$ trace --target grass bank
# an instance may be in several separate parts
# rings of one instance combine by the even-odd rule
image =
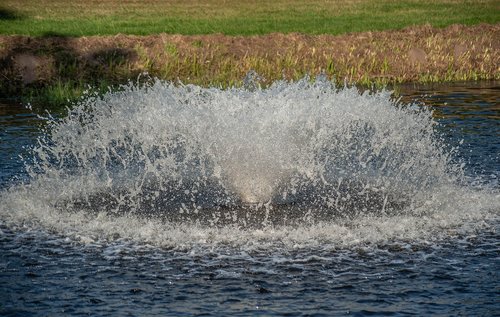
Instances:
[[[4,0],[0,5],[0,97],[20,96],[27,100],[38,100],[44,103],[59,104],[79,96],[89,85],[99,90],[135,79],[144,72],[162,79],[187,83],[222,86],[239,85],[249,70],[255,70],[261,77],[261,84],[266,85],[278,79],[294,80],[309,75],[325,74],[331,79],[366,85],[383,85],[414,81],[425,82],[499,79],[500,21],[498,0],[465,1],[461,0],[379,0],[312,0],[308,1],[288,0],[267,1],[263,0],[238,1],[234,0],[101,0],[75,1],[53,0],[42,1],[20,0]]]
[[[226,36],[221,34],[188,36],[162,34],[147,36],[131,36],[127,35],[78,37],[46,37],[0,36],[0,96],[22,96],[57,103],[79,95],[89,85],[102,89],[107,86],[123,83],[146,72],[151,76],[167,80],[204,85],[227,86],[240,84],[248,71],[255,70],[261,77],[261,84],[265,85],[280,79],[295,80],[307,75],[314,76],[321,73],[336,81],[372,85],[396,84],[406,82],[431,82],[500,79],[500,25],[481,24],[474,26],[455,25],[445,28],[434,28],[429,25],[419,26],[393,31],[354,33],[342,35],[271,34],[259,36]]]
[[[250,0],[246,1],[232,0],[97,0],[77,1],[55,0],[38,1],[26,0],[3,0],[0,6],[0,34],[38,36],[56,35],[69,36],[112,35],[119,34],[148,35],[161,33],[190,35],[219,33],[227,35],[259,35],[273,33],[339,34],[350,32],[378,31],[392,29],[399,29],[414,25],[429,24],[435,27],[444,27],[456,23],[470,25],[481,23],[500,23],[500,3],[495,0],[365,0],[311,0],[307,1],[291,0]]]

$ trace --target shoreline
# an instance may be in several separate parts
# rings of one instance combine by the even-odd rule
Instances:
[[[62,102],[80,96],[89,85],[99,90],[125,83],[145,73],[163,80],[197,84],[203,86],[239,86],[248,72],[253,69],[260,77],[260,84],[266,86],[279,79],[296,80],[308,75],[312,77],[322,73],[334,81],[352,84],[381,86],[415,82],[420,83],[445,82],[476,80],[500,80],[500,24],[482,24],[467,26],[455,24],[445,28],[434,28],[429,25],[414,26],[399,30],[331,35],[284,34],[276,33],[255,36],[197,35],[174,35],[162,34],[147,36],[135,36],[125,35],[77,37],[37,37],[0,35],[0,98],[16,96],[32,101],[41,100],[54,103]]]

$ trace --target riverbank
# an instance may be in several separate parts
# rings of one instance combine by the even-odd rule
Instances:
[[[295,80],[308,74],[314,76],[321,73],[336,81],[369,85],[383,85],[410,82],[434,82],[491,79],[500,79],[500,24],[481,24],[473,26],[455,25],[444,28],[435,28],[429,25],[410,27],[400,30],[330,35],[283,34],[277,33],[253,36],[203,35],[174,35],[164,34],[144,36],[125,35],[76,37],[51,36],[37,37],[0,35],[0,97],[19,96],[30,99],[47,99],[51,102],[59,102],[79,96],[89,85],[100,89],[134,80],[143,73],[166,80],[210,86],[223,86],[240,85],[247,72],[253,70],[259,74],[261,85],[267,85],[278,79]]]

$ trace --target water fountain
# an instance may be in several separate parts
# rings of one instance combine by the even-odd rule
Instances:
[[[316,221],[338,216],[351,216],[363,213],[396,213],[413,204],[421,193],[460,177],[460,169],[449,163],[449,154],[435,134],[430,112],[411,105],[402,105],[392,101],[389,92],[363,93],[352,87],[338,87],[325,80],[311,81],[306,78],[295,83],[278,82],[266,89],[232,88],[225,90],[187,85],[176,85],[159,81],[143,87],[131,85],[101,98],[89,97],[83,100],[64,119],[51,121],[49,131],[35,150],[35,163],[28,166],[32,176],[32,187],[38,180],[49,194],[50,204],[62,210],[86,210],[120,215],[131,213],[158,215],[170,221],[196,221],[213,225],[231,222],[246,225],[250,222],[286,224],[289,217],[300,223],[306,219]]]
[[[337,87],[326,81],[303,80],[295,83],[279,82],[268,88],[249,87],[224,89],[177,85],[156,81],[148,86],[127,85],[120,91],[98,97],[87,96],[63,118],[47,118],[47,128],[27,141],[33,141],[32,156],[23,152],[28,176],[19,167],[13,172],[20,177],[0,189],[0,242],[3,261],[1,266],[7,313],[38,312],[41,305],[51,312],[97,309],[112,316],[128,293],[138,303],[154,303],[154,310],[164,314],[190,314],[228,304],[239,314],[281,314],[280,307],[292,311],[303,310],[302,301],[310,302],[309,312],[317,312],[317,302],[337,302],[327,314],[342,314],[357,306],[360,313],[391,313],[403,306],[393,302],[380,302],[379,298],[400,298],[405,291],[406,310],[428,312],[430,303],[435,311],[465,312],[461,301],[448,303],[421,301],[428,296],[428,285],[439,283],[441,295],[456,292],[458,282],[471,286],[464,291],[476,299],[469,310],[487,315],[496,309],[492,287],[484,284],[498,260],[499,197],[494,114],[494,96],[487,111],[482,110],[483,97],[467,111],[481,114],[465,120],[454,108],[452,121],[439,126],[425,107],[399,104],[385,91],[370,93],[347,87]],[[15,146],[26,136],[12,128],[0,136]],[[459,163],[468,157],[485,172],[475,174]],[[66,300],[56,300],[61,293],[76,304],[69,308]],[[463,146],[455,153],[452,147],[464,136]],[[125,309],[141,315],[143,304],[135,310],[126,304]],[[367,285],[374,301],[365,301]],[[277,301],[284,304],[274,310],[268,305]],[[460,94],[450,93],[447,100],[456,100]],[[470,126],[466,135],[455,131]],[[196,305],[186,305],[185,294]],[[486,129],[477,128],[478,122],[485,123]],[[8,161],[6,150],[1,158]]]

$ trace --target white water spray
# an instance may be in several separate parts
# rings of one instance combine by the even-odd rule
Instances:
[[[49,131],[34,150],[35,161],[29,163],[30,183],[13,188],[2,196],[4,204],[0,211],[3,218],[38,219],[53,226],[77,222],[87,223],[80,217],[91,217],[86,226],[112,232],[122,216],[143,219],[159,217],[167,223],[188,226],[191,222],[206,228],[221,228],[234,224],[241,228],[264,227],[268,225],[294,225],[334,223],[338,219],[367,217],[409,217],[415,219],[436,215],[436,209],[448,210],[446,196],[466,189],[460,187],[464,175],[460,167],[451,163],[451,153],[434,131],[435,122],[429,111],[415,105],[402,105],[391,100],[390,92],[361,93],[355,88],[336,88],[331,82],[302,80],[294,83],[278,82],[266,89],[233,88],[225,90],[178,85],[157,81],[143,88],[130,84],[120,92],[108,93],[103,98],[89,97],[77,104],[66,118],[52,121]],[[123,225],[141,228],[140,237],[151,229],[151,224]],[[492,209],[490,200],[482,211]],[[193,239],[200,232],[193,229]],[[324,235],[324,229],[318,230],[319,234]]]
[[[397,105],[390,101],[390,92],[360,94],[356,88],[336,89],[331,83],[324,81],[312,83],[305,79],[296,83],[277,83],[268,89],[249,91],[243,88],[224,90],[212,88],[206,89],[191,85],[178,87],[158,81],[149,87],[139,88],[132,85],[120,92],[107,94],[103,99],[89,98],[78,105],[67,118],[54,124],[51,132],[35,151],[38,158],[33,178],[64,185],[69,191],[64,203],[76,199],[94,208],[122,209],[126,211],[168,212],[181,206],[185,213],[211,207],[236,204],[303,203],[325,206],[352,213],[354,209],[380,209],[384,212],[389,206],[388,201],[409,200],[414,194],[440,183],[453,181],[461,176],[458,168],[450,172],[449,156],[434,133],[431,113],[415,107]],[[95,206],[88,202],[97,199]]]

